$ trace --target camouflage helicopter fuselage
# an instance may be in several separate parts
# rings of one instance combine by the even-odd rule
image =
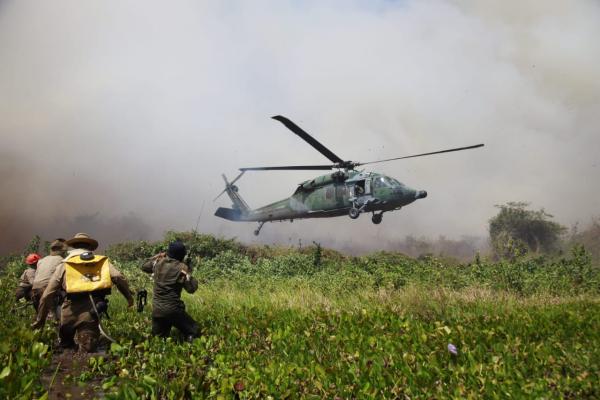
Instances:
[[[377,224],[381,222],[382,212],[396,210],[417,200],[426,197],[427,193],[423,191],[417,191],[388,176],[374,172],[344,171],[339,171],[321,176],[300,183],[292,196],[257,209],[251,210],[239,195],[236,186],[227,184],[226,191],[233,202],[233,208],[219,208],[214,215],[233,221],[256,221],[261,223],[273,221],[280,221],[307,218],[321,218],[348,215],[352,218],[357,218],[361,212],[373,212],[373,222]],[[354,214],[350,211],[357,209],[358,213]]]
[[[415,190],[388,176],[374,172],[357,171],[356,167],[363,165],[465,150],[483,147],[482,144],[367,162],[357,162],[342,159],[286,117],[278,115],[273,117],[331,161],[333,164],[319,165],[297,165],[239,168],[243,172],[230,183],[223,174],[226,186],[224,191],[217,198],[226,192],[233,202],[232,208],[217,208],[215,216],[234,221],[259,221],[259,228],[254,232],[257,236],[264,222],[291,220],[305,218],[322,218],[346,215],[353,219],[358,218],[362,212],[372,212],[372,223],[381,224],[383,212],[396,210],[426,196],[427,192],[423,190]],[[268,171],[271,170],[334,170],[336,171],[301,183],[290,197],[257,209],[252,210],[240,196],[234,183],[247,171]]]

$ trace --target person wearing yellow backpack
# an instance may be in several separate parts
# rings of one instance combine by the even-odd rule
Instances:
[[[32,324],[32,328],[41,328],[44,324],[49,311],[54,303],[54,298],[61,289],[67,294],[62,306],[59,328],[60,347],[67,348],[78,347],[80,351],[89,352],[95,351],[99,336],[99,317],[96,312],[100,304],[106,305],[107,301],[105,297],[110,294],[112,285],[116,285],[118,289],[127,300],[129,307],[133,307],[134,302],[127,280],[110,262],[106,256],[92,253],[98,246],[98,242],[85,233],[79,233],[65,243],[73,249],[57,267],[41,297],[36,321]]]

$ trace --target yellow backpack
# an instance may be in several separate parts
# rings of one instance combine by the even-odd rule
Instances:
[[[65,271],[66,289],[67,293],[74,293],[91,292],[99,290],[108,289],[112,288],[112,283],[110,275],[108,260],[106,256],[94,255],[93,258],[84,260],[78,255],[65,260]]]

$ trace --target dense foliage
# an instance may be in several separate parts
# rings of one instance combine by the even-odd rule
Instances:
[[[576,224],[571,231],[567,246],[571,246],[579,244],[585,246],[586,250],[589,251],[594,260],[600,260],[600,217],[592,219],[588,225],[581,228]]]
[[[499,213],[489,221],[489,233],[492,246],[498,255],[508,257],[527,251],[549,253],[559,248],[561,235],[565,232],[566,228],[551,220],[553,216],[542,210],[535,211],[526,209],[529,204],[524,202],[510,202],[505,205],[498,205]]]
[[[18,279],[23,268],[18,261],[9,261],[8,267],[2,270],[0,277],[0,314],[2,318],[0,328],[0,399],[29,399],[43,391],[40,380],[42,371],[50,364],[49,344],[52,340],[53,334],[47,331],[41,332],[32,332],[29,328],[32,316],[32,307],[21,305],[15,305],[14,294]]]
[[[183,296],[189,313],[201,323],[202,337],[191,344],[181,342],[176,334],[166,341],[150,337],[150,309],[140,313],[126,309],[124,299],[115,292],[111,297],[111,320],[104,321],[105,327],[117,341],[106,354],[92,356],[81,371],[75,371],[67,380],[73,385],[92,385],[99,397],[118,398],[392,398],[471,398],[539,397],[599,398],[600,350],[600,270],[582,246],[575,246],[566,257],[516,257],[512,260],[494,261],[478,257],[466,265],[430,257],[413,259],[398,253],[381,252],[353,258],[316,246],[299,249],[276,247],[247,247],[236,242],[193,233],[171,233],[160,243],[129,242],[108,249],[116,265],[126,274],[133,289],[152,289],[152,279],[138,270],[141,259],[162,250],[175,237],[184,240],[190,249],[194,275],[202,282],[198,293]],[[0,328],[0,398],[43,396],[53,371],[49,368],[55,334],[51,324],[37,334],[27,329],[33,312],[26,308],[15,310],[12,295],[21,264],[13,259],[0,276],[0,310],[5,317]]]

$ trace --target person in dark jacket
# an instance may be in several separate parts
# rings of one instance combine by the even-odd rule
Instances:
[[[180,241],[176,241],[169,244],[167,253],[160,253],[144,262],[141,269],[145,272],[153,274],[154,283],[152,321],[152,334],[162,337],[168,337],[171,329],[174,325],[185,337],[189,342],[199,335],[199,327],[195,320],[185,311],[185,305],[181,299],[181,292],[183,288],[189,293],[194,293],[198,287],[198,282],[191,274],[191,270],[183,261],[186,254],[185,245]]]

